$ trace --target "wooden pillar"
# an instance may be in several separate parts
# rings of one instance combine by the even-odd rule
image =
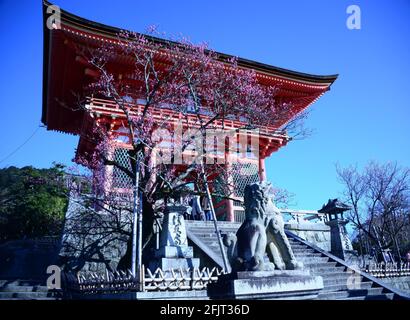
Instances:
[[[258,162],[259,169],[259,177],[261,182],[267,180],[265,164],[265,159],[260,157],[259,158],[259,164]]]
[[[234,207],[233,200],[229,199],[227,199],[226,202],[226,220],[230,222],[234,222],[235,221],[234,216]],[[228,183],[232,185],[233,181],[232,170],[232,162],[230,158],[230,154],[228,152],[225,156],[226,166],[227,173],[229,174],[228,179]],[[233,195],[232,193],[231,197]],[[232,192],[233,194],[233,189]]]

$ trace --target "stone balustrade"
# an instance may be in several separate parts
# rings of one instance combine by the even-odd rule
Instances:
[[[382,262],[380,263],[372,263],[367,265],[364,269],[365,272],[370,274],[378,278],[402,277],[406,276],[410,276],[410,262],[402,263],[386,263]]]
[[[195,290],[205,290],[208,284],[216,281],[220,275],[224,273],[222,270],[215,268],[203,268],[164,270],[159,268],[152,272],[149,268],[144,268],[145,271],[134,277],[129,269],[127,272],[122,271],[99,273],[88,272],[75,275],[71,273],[64,273],[65,285],[65,291],[84,294],[117,293],[131,291],[151,292],[152,291],[172,291]]]

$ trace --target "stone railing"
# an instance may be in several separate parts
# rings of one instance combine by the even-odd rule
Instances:
[[[363,271],[370,274],[375,277],[379,278],[400,277],[406,276],[410,276],[410,262],[404,263],[386,263],[383,262],[379,263],[373,263],[369,264],[365,267]]]
[[[55,246],[59,246],[61,243],[61,238],[58,236],[46,236],[44,237],[32,239],[35,245]]]
[[[142,291],[165,291],[169,290],[173,291],[178,290],[205,290],[208,283],[215,282],[222,273],[224,272],[214,267],[213,269],[205,268],[202,269],[182,270],[183,269],[167,271],[165,272],[160,269],[158,269],[152,274],[148,268],[143,280],[143,284]]]
[[[314,210],[305,210],[283,209],[279,209],[283,215],[285,222],[294,223],[323,223],[327,220],[326,214],[320,213]],[[238,210],[235,207],[234,216],[234,222],[243,222],[245,219],[245,210]]]
[[[328,220],[326,215],[313,210],[301,210],[281,209],[282,214],[285,222],[285,229],[290,231],[302,238],[316,245],[322,249],[327,251],[331,251],[331,238],[330,227],[324,223]]]
[[[72,273],[64,273],[64,290],[68,292],[73,292],[85,294],[112,293],[135,290],[138,290],[139,286],[138,278],[133,276],[130,271],[125,272],[122,271],[118,272],[106,272],[106,274],[102,274],[90,272],[75,275]]]
[[[281,213],[283,214],[284,220],[288,223],[299,223],[297,224],[304,223],[323,223],[327,220],[326,214],[320,213],[318,211],[312,210],[302,210],[284,209],[280,209]]]
[[[217,280],[220,275],[225,272],[216,268],[210,269],[209,268],[197,269],[198,268],[183,270],[168,270],[164,271],[158,268],[154,273],[148,269],[138,277],[134,277],[129,269],[127,272],[121,271],[112,273],[107,271],[105,274],[89,273],[79,274],[75,275],[71,273],[65,273],[65,290],[69,292],[74,292],[84,294],[115,293],[130,291],[140,291],[144,292],[155,291],[172,291],[195,290],[204,290],[208,284]]]

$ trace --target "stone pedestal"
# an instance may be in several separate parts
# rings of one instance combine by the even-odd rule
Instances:
[[[160,240],[160,245],[159,249],[155,251],[155,259],[150,263],[149,268],[153,271],[158,268],[160,268],[164,271],[168,271],[178,269],[188,269],[199,268],[199,259],[193,257],[193,248],[188,245],[185,222],[182,212],[184,211],[178,206],[168,207],[168,211],[165,215]]]
[[[302,270],[275,270],[273,271],[238,272],[220,276],[217,282],[208,285],[208,294],[211,299],[285,299],[289,300],[300,299],[312,299],[316,298],[320,290],[323,289],[323,279],[319,276],[311,276],[308,271]]]

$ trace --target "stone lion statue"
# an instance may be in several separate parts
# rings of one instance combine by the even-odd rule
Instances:
[[[270,183],[264,182],[250,184],[245,187],[244,201],[245,209],[245,220],[240,227],[235,235],[231,233],[224,236],[224,243],[228,248],[228,255],[231,263],[232,271],[267,271],[276,269],[287,270],[301,269],[304,266],[296,260],[287,237],[284,231],[284,223],[281,212],[274,204],[274,200],[273,189]],[[266,252],[268,259],[265,259]]]

